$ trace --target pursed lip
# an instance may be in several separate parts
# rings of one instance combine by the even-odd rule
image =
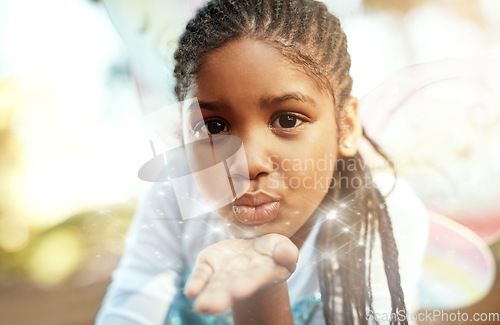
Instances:
[[[251,225],[260,224],[272,221],[277,217],[280,204],[279,198],[271,195],[262,191],[260,191],[253,193],[248,193],[237,199],[232,203],[233,211],[236,218],[240,222],[244,224]]]
[[[271,195],[263,191],[258,191],[251,193],[247,193],[232,202],[233,207],[234,206],[251,206],[255,207],[263,204],[275,202],[280,202],[279,197]]]

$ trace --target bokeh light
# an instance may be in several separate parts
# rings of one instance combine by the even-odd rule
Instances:
[[[52,292],[63,286],[73,293],[96,284],[101,297],[123,249],[128,225],[139,198],[149,184],[138,180],[137,171],[151,156],[148,131],[142,123],[145,113],[174,102],[171,57],[186,18],[204,1],[149,0],[145,1],[107,0],[103,1],[69,0],[1,0],[0,5],[0,293],[0,314],[7,315],[2,303],[17,296],[22,307],[24,297],[15,293]],[[347,35],[352,58],[353,94],[362,97],[398,70],[418,63],[468,56],[500,53],[500,2],[496,0],[324,0],[329,9],[340,17]],[[126,41],[137,46],[128,48],[116,30],[104,6],[117,6],[128,10],[124,24],[131,28],[149,24],[152,30],[143,37]],[[90,310],[95,312],[101,301],[95,300]],[[497,243],[494,247],[498,261],[500,253]],[[90,322],[96,314],[89,313],[86,317]],[[58,315],[45,315],[56,322]]]

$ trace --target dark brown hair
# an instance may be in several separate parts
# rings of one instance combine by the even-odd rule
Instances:
[[[330,91],[334,99],[337,125],[341,135],[344,127],[345,104],[351,93],[352,81],[349,71],[351,62],[347,49],[347,40],[337,17],[331,14],[323,3],[310,0],[212,0],[199,10],[187,25],[174,56],[176,63],[174,74],[177,82],[175,92],[180,102],[184,100],[206,55],[212,51],[234,40],[249,38],[264,41],[275,47],[287,58],[298,65]],[[323,304],[323,313],[327,324],[368,324],[367,314],[373,312],[370,276],[372,248],[377,232],[380,236],[383,257],[392,306],[392,315],[406,315],[406,310],[400,279],[397,250],[390,220],[384,198],[373,184],[369,170],[365,167],[361,156],[357,154],[353,157],[338,157],[335,179],[357,179],[358,183],[350,182],[333,185],[315,214],[324,219],[316,244],[318,252],[318,271]],[[323,218],[329,209],[336,209],[339,215],[336,219]],[[394,318],[390,324],[406,324],[405,316]],[[324,258],[324,253],[330,254],[328,258]],[[347,224],[349,231],[343,231]]]

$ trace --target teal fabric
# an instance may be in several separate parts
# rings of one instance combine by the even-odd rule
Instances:
[[[167,325],[232,325],[233,321],[231,311],[229,310],[224,313],[216,315],[203,315],[194,311],[193,306],[193,300],[189,299],[184,295],[182,290],[179,289],[168,312],[165,323]],[[313,315],[316,311],[321,312],[322,303],[319,293],[316,295],[300,301],[292,305],[292,312],[295,325],[307,325],[311,320]],[[190,272],[188,272],[185,277],[186,280]]]

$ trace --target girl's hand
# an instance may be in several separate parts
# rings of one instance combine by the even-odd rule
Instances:
[[[203,250],[198,257],[196,264],[185,286],[185,294],[190,298],[196,298],[195,305],[196,310],[203,313],[220,313],[226,310],[236,300],[248,298],[261,289],[269,287],[287,280],[295,269],[299,253],[297,247],[285,236],[277,234],[268,234],[254,239],[230,239],[219,242]]]

